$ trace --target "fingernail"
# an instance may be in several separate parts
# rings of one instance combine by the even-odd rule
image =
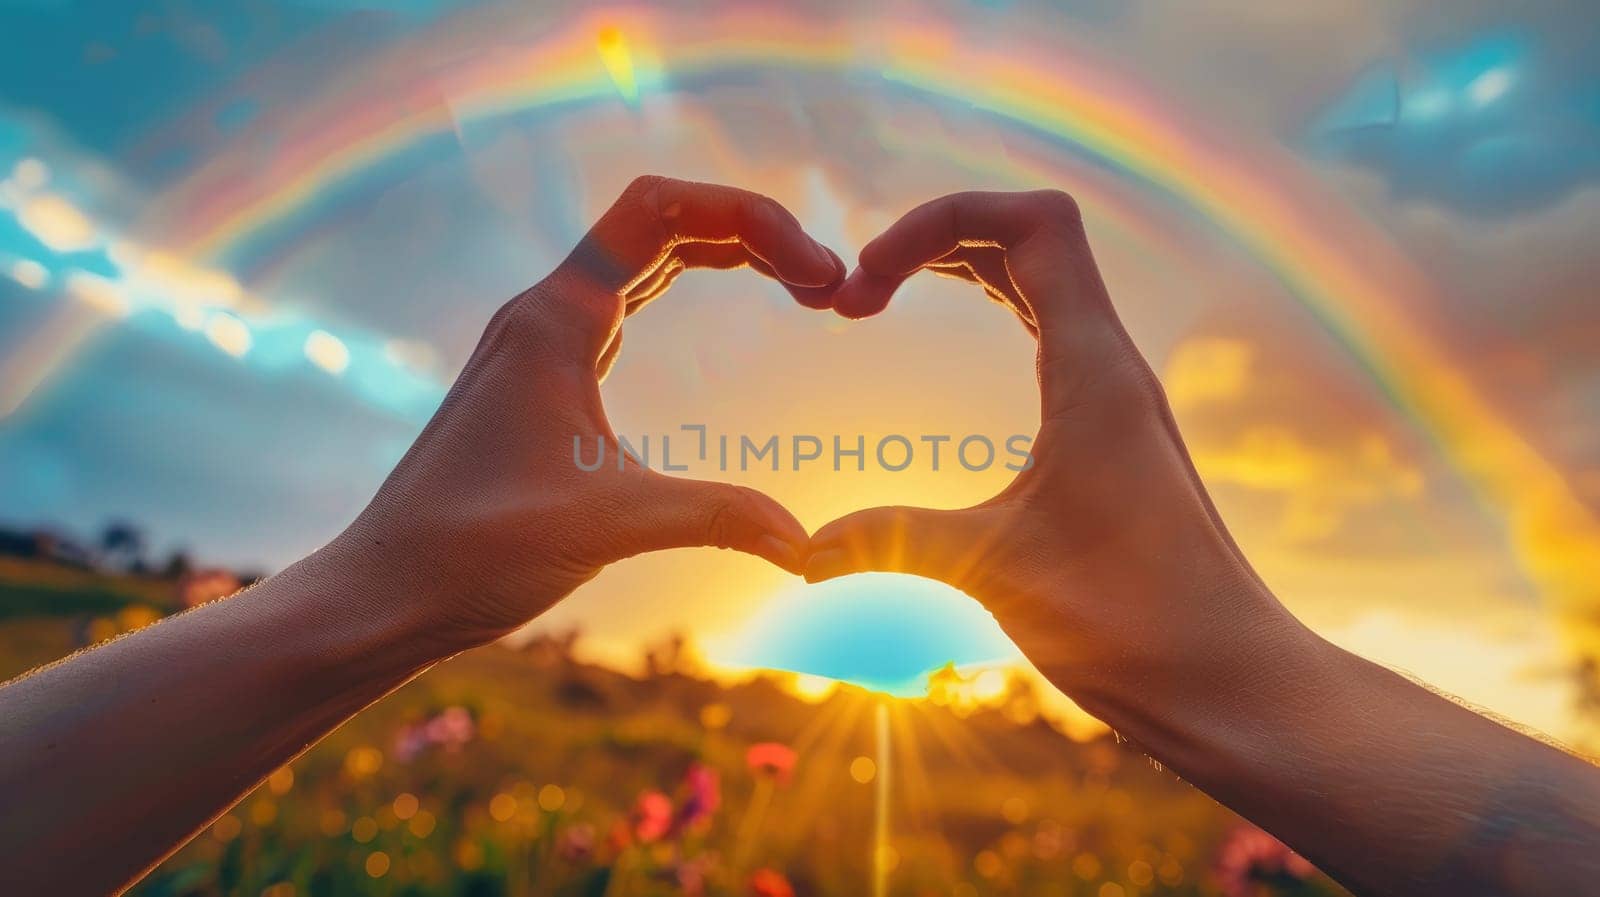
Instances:
[[[811,553],[805,564],[802,574],[807,582],[815,583],[853,572],[850,567],[848,553],[841,549],[826,549]]]
[[[870,316],[883,310],[899,284],[900,279],[877,276],[857,267],[835,292],[833,306],[836,313],[845,318],[854,320]]]
[[[809,251],[811,258],[806,265],[806,271],[779,271],[780,276],[789,284],[805,288],[820,288],[832,286],[840,280],[842,264],[826,247],[808,237],[810,246]]]
[[[826,270],[831,277],[826,283],[832,283],[838,280],[843,273],[843,265],[841,260],[828,248],[816,240],[812,240],[811,244],[813,256],[819,271]]]
[[[803,567],[800,552],[793,545],[774,536],[765,534],[758,537],[755,544],[756,552],[765,559],[792,573],[799,574]]]

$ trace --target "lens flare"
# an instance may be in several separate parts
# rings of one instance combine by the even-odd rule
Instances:
[[[638,106],[639,94],[632,56],[625,37],[620,29],[614,26],[606,26],[601,29],[598,35],[596,45],[600,58],[618,93],[629,106]]]

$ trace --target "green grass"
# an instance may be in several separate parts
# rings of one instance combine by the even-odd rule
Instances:
[[[756,869],[776,869],[800,896],[870,894],[876,781],[858,782],[851,763],[877,754],[872,723],[879,697],[844,688],[818,704],[797,699],[775,678],[717,682],[687,669],[636,677],[581,662],[549,643],[532,651],[491,645],[446,662],[369,708],[263,784],[133,889],[138,897],[250,897],[471,895],[620,897],[747,896]],[[1033,895],[1120,897],[1221,894],[1212,866],[1220,844],[1242,823],[1231,813],[1109,736],[1083,742],[1071,740],[1032,713],[1038,702],[1019,685],[993,705],[963,707],[899,701],[892,702],[890,894],[899,897]],[[84,633],[110,634],[167,600],[159,582],[3,562],[0,573],[0,673],[7,676],[74,651]],[[687,771],[695,764],[712,771],[720,786],[720,806],[699,825],[649,844],[611,836],[629,829],[639,795],[657,790],[684,807]],[[403,751],[401,736],[428,720],[466,711],[472,735],[458,744]],[[746,749],[757,742],[780,742],[797,753],[792,781],[777,783],[745,765]],[[1323,878],[1263,884],[1262,895],[1342,894]],[[581,856],[571,848],[587,832],[594,842]],[[172,788],[182,787],[183,770],[172,770]]]
[[[56,617],[114,614],[131,604],[169,612],[175,605],[174,584],[164,580],[75,569],[47,562],[12,558],[0,558],[0,620],[39,616]]]

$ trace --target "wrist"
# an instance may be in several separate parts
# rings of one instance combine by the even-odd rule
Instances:
[[[1337,669],[1343,653],[1302,624],[1251,576],[1232,587],[1193,597],[1192,602],[1222,609],[1185,625],[1176,644],[1100,677],[1074,697],[1085,709],[1167,765],[1182,771],[1225,757],[1243,756],[1278,726],[1277,722],[1336,699],[1331,693],[1340,679]]]
[[[420,669],[475,645],[451,636],[452,630],[441,625],[433,608],[451,603],[435,576],[417,570],[419,558],[386,542],[366,539],[353,528],[273,578],[292,578],[297,596],[308,603],[300,615],[339,637],[339,645],[334,651],[343,662],[372,661],[374,666]]]

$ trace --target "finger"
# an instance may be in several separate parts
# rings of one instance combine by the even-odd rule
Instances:
[[[994,247],[961,247],[926,267],[936,273],[957,277],[979,285],[991,299],[1007,307],[1014,312],[1031,334],[1037,335],[1036,319],[1030,304],[1015,283],[1007,267],[1005,251]]]
[[[760,491],[728,484],[676,478],[645,471],[641,493],[632,504],[635,509],[630,522],[631,546],[634,553],[680,547],[710,546],[729,548],[759,556],[792,573],[800,573],[810,543],[806,529],[786,509]]]
[[[881,507],[855,512],[825,525],[813,538],[803,576],[811,583],[854,573],[876,571],[909,573],[935,579],[963,588],[970,583],[1001,534],[997,516],[985,509],[940,510],[912,507]]]
[[[596,379],[602,383],[614,367],[616,361],[619,356],[622,342],[622,331],[620,327],[612,336],[610,342],[602,353],[596,364]]]
[[[666,261],[658,269],[659,273],[627,294],[627,313],[631,314],[666,291],[680,274],[691,268],[726,270],[750,267],[767,276],[777,278],[772,268],[752,253],[741,243],[686,243],[675,246]]]
[[[881,312],[900,283],[918,270],[947,256],[963,246],[985,245],[1003,248],[1022,240],[1031,225],[1031,211],[1022,193],[960,193],[943,196],[912,209],[864,247],[860,254],[858,268],[835,295],[834,309],[852,319]]]
[[[776,201],[756,193],[725,186],[682,181],[656,176],[637,178],[593,227],[562,266],[611,292],[626,294],[655,275],[677,245],[690,242],[739,243],[770,266],[785,283],[821,288],[837,282],[844,272],[835,255],[805,233],[796,219]]]
[[[827,308],[831,306],[833,287],[805,287],[789,283],[780,278],[769,264],[740,243],[683,243],[674,248],[667,262],[660,266],[660,273],[628,294],[626,314],[632,315],[665,292],[683,271],[694,269],[729,270],[747,268],[779,282],[801,304],[811,308]],[[830,248],[828,252],[840,272],[845,267]]]
[[[1031,337],[1037,338],[1038,333],[1036,327],[1027,316],[1016,312],[1016,308],[1013,302],[978,276],[971,265],[965,262],[947,264],[941,263],[930,265],[925,268],[938,276],[960,280],[979,286],[990,300],[1008,308],[1027,331]]]
[[[858,269],[840,287],[833,298],[836,312],[855,319],[880,312],[901,283],[914,272],[963,248],[988,248],[1006,252],[1008,277],[1042,331],[1050,326],[1045,319],[1061,319],[1069,306],[1098,301],[1104,291],[1090,257],[1076,204],[1065,194],[1054,190],[1028,193],[964,193],[947,195],[911,210],[861,250]]]
[[[980,284],[995,297],[1007,305],[1027,324],[1036,325],[1037,319],[1029,302],[1015,282],[1008,268],[1005,250],[994,247],[963,247],[952,255],[961,260],[976,276]]]
[[[961,247],[1012,248],[1045,224],[1045,205],[1036,193],[992,192],[967,192],[947,195],[920,205],[908,212],[861,250],[860,261],[863,269],[878,275],[907,275]]]

